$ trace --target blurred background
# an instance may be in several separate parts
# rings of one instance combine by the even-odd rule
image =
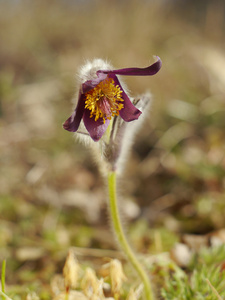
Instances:
[[[62,129],[62,123],[67,119],[74,108],[72,101],[76,90],[76,71],[86,61],[97,57],[109,60],[115,68],[149,66],[154,60],[153,55],[159,55],[164,65],[157,75],[152,77],[124,77],[133,97],[150,89],[154,99],[150,115],[137,136],[120,187],[121,193],[120,197],[121,209],[126,219],[130,238],[136,249],[143,253],[158,253],[169,250],[183,233],[205,234],[224,227],[225,196],[224,192],[225,182],[225,116],[225,5],[224,1],[146,0],[141,1],[129,0],[93,1],[89,0],[52,0],[46,1],[0,0],[0,260],[7,258],[7,283],[24,293],[26,285],[41,293],[43,299],[48,298],[49,284],[53,274],[61,271],[69,247],[74,246],[86,248],[117,249],[109,229],[104,182],[100,175],[89,150],[75,140],[72,134]]]

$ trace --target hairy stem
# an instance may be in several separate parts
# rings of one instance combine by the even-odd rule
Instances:
[[[110,209],[110,214],[112,219],[113,227],[120,246],[122,249],[128,260],[132,265],[140,277],[144,286],[145,298],[147,300],[152,300],[154,299],[151,285],[150,280],[148,276],[140,263],[136,257],[128,242],[123,229],[119,214],[117,199],[116,194],[116,172],[109,172],[108,177],[108,182]]]

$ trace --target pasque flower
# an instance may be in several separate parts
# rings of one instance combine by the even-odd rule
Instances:
[[[103,175],[107,175],[108,179],[109,205],[109,210],[115,234],[119,245],[121,249],[138,274],[142,282],[146,300],[153,300],[154,297],[149,277],[140,263],[128,242],[120,218],[116,189],[117,182],[116,177],[121,171],[124,164],[128,157],[128,151],[131,146],[133,138],[146,116],[151,102],[151,94],[147,93],[140,95],[135,99],[130,98],[122,81],[122,79],[116,75],[143,76],[155,75],[160,70],[162,63],[158,56],[157,61],[151,65],[145,68],[136,68],[114,69],[106,62],[100,59],[96,59],[85,64],[81,69],[79,73],[80,81],[77,105],[72,115],[67,119],[63,125],[64,129],[69,131],[82,133],[80,136],[83,142],[91,146],[91,152],[98,162]],[[138,119],[143,112],[142,118],[139,122],[127,123]],[[119,295],[119,293],[112,284],[112,292]],[[89,136],[96,142],[102,140],[98,143],[89,143],[90,140]]]
[[[119,115],[125,122],[129,122],[138,119],[141,114],[141,111],[133,105],[130,99],[121,84],[117,76],[117,75],[132,76],[148,76],[156,74],[160,69],[162,64],[160,58],[157,56],[157,61],[148,67],[144,68],[129,68],[113,70],[109,69],[98,69],[94,71],[94,67],[81,83],[79,92],[77,105],[75,110],[71,116],[67,119],[63,125],[64,129],[74,133],[78,130],[81,120],[83,119],[84,124],[91,138],[95,141],[100,140],[108,126],[112,117]]]

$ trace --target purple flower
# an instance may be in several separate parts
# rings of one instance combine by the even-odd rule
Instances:
[[[94,141],[99,141],[105,132],[109,124],[112,117],[120,115],[120,116],[124,121],[129,122],[138,119],[141,114],[141,111],[135,107],[122,87],[116,75],[137,76],[148,76],[156,74],[160,69],[162,64],[160,58],[157,56],[157,61],[153,64],[146,68],[129,68],[113,70],[97,70],[95,74],[91,76],[92,79],[84,81],[81,85],[79,92],[77,107],[71,116],[67,119],[63,125],[63,128],[71,132],[76,132],[82,119],[89,134]]]

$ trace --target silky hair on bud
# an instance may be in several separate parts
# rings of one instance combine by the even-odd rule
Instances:
[[[133,100],[133,102],[137,104],[134,105],[142,112],[142,116],[136,122],[128,123],[124,124],[125,126],[122,139],[122,143],[120,153],[117,164],[117,171],[119,175],[123,172],[124,168],[129,156],[129,152],[131,148],[136,135],[141,129],[141,128],[143,124],[149,116],[149,114],[152,102],[152,96],[150,92],[146,92],[146,93],[137,98],[137,100]]]

